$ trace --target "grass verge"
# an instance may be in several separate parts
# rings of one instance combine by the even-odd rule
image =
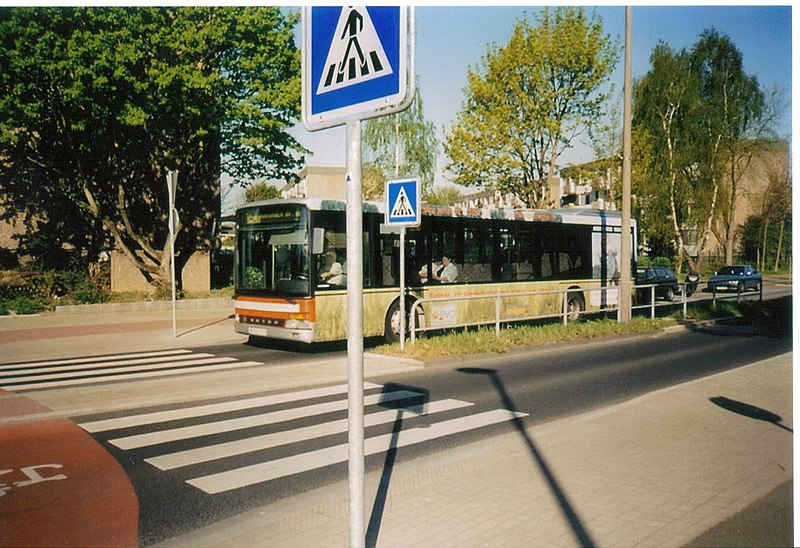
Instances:
[[[398,344],[389,344],[373,348],[371,352],[386,355],[402,357],[425,361],[432,361],[442,357],[486,353],[502,353],[515,348],[552,344],[560,342],[591,339],[613,335],[654,331],[676,323],[674,319],[656,319],[634,318],[629,324],[622,324],[608,319],[564,325],[560,323],[534,326],[520,326],[501,330],[499,338],[495,333],[494,328],[480,328],[476,330],[453,332],[438,336],[418,339],[415,345],[405,344],[405,352],[401,352]]]

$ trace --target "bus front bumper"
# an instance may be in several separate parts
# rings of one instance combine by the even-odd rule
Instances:
[[[282,327],[258,326],[237,321],[235,324],[235,331],[239,333],[256,337],[295,341],[310,344],[314,342],[314,326],[312,324],[310,329],[289,329]]]

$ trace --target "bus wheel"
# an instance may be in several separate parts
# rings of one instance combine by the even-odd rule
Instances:
[[[567,320],[570,322],[578,322],[581,318],[581,314],[585,309],[585,303],[582,294],[578,292],[571,292],[567,294]]]
[[[399,341],[400,335],[400,304],[399,299],[392,303],[390,307],[385,320],[384,340],[388,343],[394,343]],[[410,339],[410,313],[413,302],[406,301],[406,337]],[[416,326],[421,326],[424,318],[421,308],[418,307]],[[417,337],[422,336],[418,332]]]

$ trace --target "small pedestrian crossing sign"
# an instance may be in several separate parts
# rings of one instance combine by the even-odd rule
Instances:
[[[420,211],[420,187],[418,179],[405,179],[399,180],[388,181],[386,187],[386,224],[390,226],[418,226],[421,220]]]
[[[360,120],[400,111],[406,108],[413,98],[414,89],[413,66],[413,8],[396,6],[306,6],[303,11],[302,99],[303,121],[306,128],[312,131],[342,124],[351,118]]]

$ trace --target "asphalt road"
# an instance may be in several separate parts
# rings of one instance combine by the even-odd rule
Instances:
[[[367,438],[390,440],[409,428],[425,429],[449,419],[463,419],[465,427],[454,433],[421,441],[396,453],[377,450],[366,458],[368,472],[461,444],[617,403],[655,390],[792,351],[791,326],[785,321],[734,323],[651,335],[555,345],[532,352],[512,352],[501,356],[455,359],[411,372],[381,378],[365,393],[375,401],[366,413],[384,417],[367,429]],[[140,500],[140,539],[145,546],[283,497],[347,478],[345,461],[316,460],[347,441],[341,429],[284,443],[281,438],[325,424],[347,422],[341,391],[322,394],[287,393],[282,402],[270,400],[277,395],[269,393],[232,397],[214,393],[211,386],[208,400],[74,418],[81,424],[180,410],[181,416],[164,415],[162,420],[91,432],[126,469]],[[317,348],[311,355],[275,346],[238,345],[202,348],[202,352],[271,364],[342,358],[340,347]],[[229,455],[198,462],[188,461],[199,446],[251,443],[259,443],[245,451],[235,444]],[[296,470],[267,480],[259,479],[265,460],[270,467],[299,466]],[[525,415],[481,424],[478,417],[495,417],[510,410]],[[444,405],[443,410],[424,416],[415,415],[424,403]],[[235,480],[234,488],[221,481],[241,469]],[[162,431],[175,431],[171,437],[160,438]],[[175,390],[180,390],[180,377],[175,379]],[[244,400],[250,402],[245,408],[238,405]],[[223,404],[234,408],[209,407]]]

